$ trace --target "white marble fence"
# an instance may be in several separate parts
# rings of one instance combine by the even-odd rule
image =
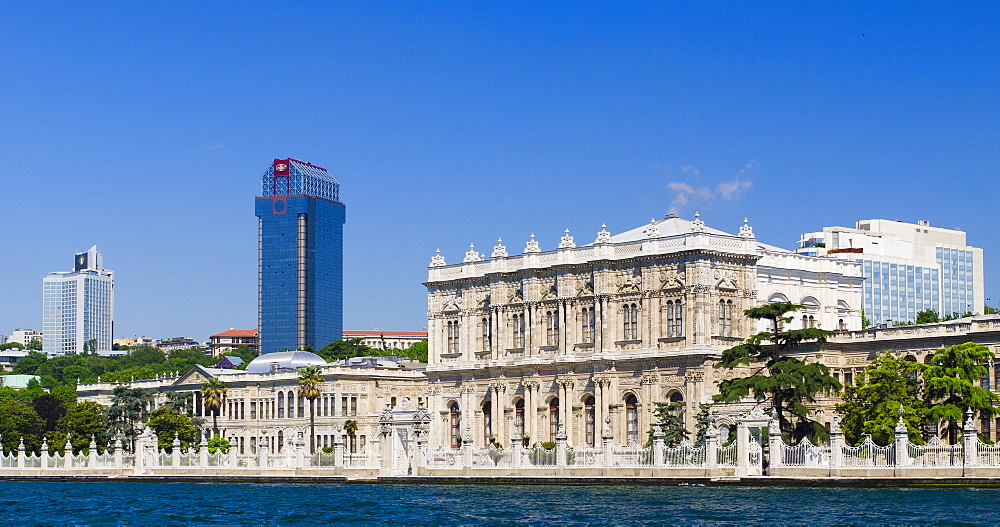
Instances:
[[[905,424],[900,420],[893,443],[879,446],[869,438],[855,445],[847,444],[835,423],[829,444],[816,445],[807,440],[789,446],[777,434],[777,422],[758,410],[744,417],[737,426],[736,441],[720,446],[718,431],[711,426],[703,445],[695,446],[685,442],[673,447],[666,445],[662,432],[655,433],[650,444],[616,445],[607,425],[599,445],[570,446],[561,430],[552,449],[538,444],[526,447],[517,437],[506,447],[497,444],[474,449],[468,430],[459,448],[431,447],[426,442],[429,417],[424,409],[403,412],[386,410],[381,420],[380,441],[368,443],[357,452],[349,452],[341,442],[331,451],[308,454],[303,433],[292,434],[275,454],[264,449],[252,454],[210,452],[205,441],[184,450],[176,437],[170,449],[159,449],[156,437],[147,429],[136,440],[134,453],[126,451],[119,440],[103,451],[93,441],[84,452],[74,454],[71,450],[50,451],[44,440],[40,453],[29,452],[22,442],[14,452],[0,452],[0,477],[235,477],[340,477],[364,479],[398,476],[431,477],[656,478],[803,477],[1000,477],[1000,446],[980,442],[971,415],[965,424],[963,438],[960,444],[948,445],[935,438],[920,446],[908,440]]]

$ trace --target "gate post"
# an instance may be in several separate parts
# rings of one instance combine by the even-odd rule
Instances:
[[[843,433],[839,425],[839,416],[834,416],[833,422],[831,426],[830,437],[830,449],[831,447],[830,458],[831,471],[842,469],[842,463],[844,440]]]
[[[564,428],[564,424],[560,422],[559,429],[555,437],[556,449],[556,466],[560,468],[565,468],[568,464],[567,439]]]
[[[611,430],[610,420],[610,416],[605,418],[605,424],[602,436],[602,445],[604,452],[604,463],[606,468],[609,468],[613,466],[613,434]]]
[[[659,419],[657,421],[654,425],[654,429],[652,445],[652,450],[653,458],[652,463],[654,467],[660,467],[664,466],[665,441],[664,440],[665,434],[660,426]]]
[[[973,419],[973,411],[968,409],[966,415],[967,418],[964,424],[963,431],[964,446],[963,467],[963,476],[967,475],[969,471],[967,469],[978,466],[978,430]]]
[[[903,418],[904,411],[901,405],[898,411],[898,420],[894,432],[895,454],[895,465],[897,469],[907,466],[911,463],[908,452],[908,429]]]
[[[705,450],[705,467],[708,473],[709,477],[717,476],[718,464],[719,432],[713,421],[708,428],[706,434],[706,438],[704,446]]]
[[[785,445],[781,437],[780,427],[780,423],[777,418],[772,416],[768,426],[769,452],[769,467],[779,467],[783,465],[784,449]],[[769,469],[768,475],[772,474]]]

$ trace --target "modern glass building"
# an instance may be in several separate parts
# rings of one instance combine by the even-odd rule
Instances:
[[[345,221],[345,206],[340,202],[339,184],[324,168],[291,158],[275,160],[262,177],[262,195],[256,198],[255,213],[258,218],[260,352],[267,353],[303,349],[307,346],[318,349],[335,340],[341,339],[343,304],[343,225]]]
[[[798,253],[813,256],[827,256],[861,262],[864,276],[863,303],[866,317],[872,324],[913,322],[921,310],[933,309],[943,316],[961,315],[968,312],[984,313],[983,249],[966,245],[966,233],[958,230],[933,227],[925,220],[915,224],[888,220],[872,219],[857,222],[856,228],[827,227],[821,232],[804,233],[800,239]]]
[[[76,254],[73,272],[51,272],[43,278],[43,349],[49,355],[75,354],[87,352],[105,355],[112,354],[112,343],[114,312],[114,284],[113,271],[104,268],[102,256],[93,245],[87,252]]]

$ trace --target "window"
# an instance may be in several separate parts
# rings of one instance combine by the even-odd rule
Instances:
[[[683,403],[683,395],[679,392],[675,392],[670,395],[669,399],[670,403]],[[674,409],[673,413],[683,421],[685,413],[683,406],[678,406],[678,408]]]
[[[518,399],[515,404],[515,421],[514,419],[515,434],[523,440],[525,428],[524,417],[525,403],[523,399]]]
[[[588,396],[584,401],[585,433],[585,441],[587,445],[592,447],[595,446],[596,436],[596,425],[595,398],[592,396]]]
[[[352,416],[356,416],[357,414],[358,397],[351,397],[350,400],[350,412]]]
[[[721,336],[732,336],[732,300],[719,300],[718,323],[718,334]]]
[[[628,443],[638,443],[639,437],[638,410],[637,406],[638,406],[637,398],[632,394],[628,394],[625,399],[626,415],[626,439]]]
[[[624,314],[624,340],[638,340],[638,315],[637,304],[632,304],[625,304],[623,308]]]
[[[459,347],[459,321],[449,321],[447,324],[448,335],[447,346],[448,353],[458,353]]]
[[[490,438],[493,434],[492,415],[492,401],[488,400],[483,404],[482,410],[484,417],[484,441],[487,446],[490,444]]]
[[[454,450],[461,446],[461,415],[459,406],[457,402],[453,402],[450,407],[450,420],[451,442],[451,446]]]
[[[483,318],[481,322],[482,322],[482,331],[481,350],[486,351],[492,351],[492,346],[491,323],[490,318]]]
[[[549,346],[557,346],[559,343],[559,320],[558,311],[546,311],[546,344]]]
[[[583,318],[583,324],[582,331],[584,343],[593,343],[595,340],[595,327],[596,323],[595,318],[595,312],[593,307],[583,308],[582,312]]]
[[[549,404],[550,437],[549,441],[554,441],[559,431],[559,398],[553,398]]]
[[[524,315],[520,314],[513,314],[513,348],[523,348],[524,346],[525,333],[524,320]]]
[[[284,392],[278,392],[278,418],[284,418],[285,414],[285,399]]]
[[[675,314],[674,321],[674,327],[672,335],[675,336],[683,336],[683,307],[682,302],[679,300],[674,303]]]

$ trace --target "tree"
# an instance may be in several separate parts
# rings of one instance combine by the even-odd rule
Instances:
[[[29,342],[26,349],[31,350],[41,351],[43,348],[43,344],[41,340],[36,338],[32,338]]]
[[[315,453],[315,400],[320,396],[320,387],[323,383],[323,379],[319,372],[319,368],[314,366],[303,367],[299,372],[299,377],[298,381],[300,386],[299,392],[300,396],[304,397],[310,401],[310,453]]]
[[[218,436],[214,436],[208,440],[208,445],[207,443],[209,453],[214,453],[220,450],[224,454],[228,453],[230,448],[231,444],[229,440]]]
[[[887,445],[894,439],[895,429],[899,416],[899,410],[903,409],[903,419],[907,427],[911,443],[923,444],[922,434],[927,412],[923,397],[922,383],[918,375],[925,365],[894,357],[890,352],[881,355],[869,364],[854,386],[847,386],[843,398],[844,402],[837,405],[837,411],[842,417],[840,425],[848,442],[855,444],[866,434],[879,444]]]
[[[16,342],[9,342],[4,344],[0,344],[0,351],[12,349],[16,349],[23,350],[24,346],[22,343],[14,341]]]
[[[951,443],[955,442],[965,420],[966,411],[971,409],[984,418],[994,417],[997,413],[996,403],[1000,402],[1000,396],[974,384],[990,373],[987,364],[995,359],[994,353],[986,347],[970,342],[937,350],[924,370],[924,379],[926,383],[926,397],[929,408],[929,416],[932,421],[947,423],[948,438]]]
[[[705,444],[708,430],[713,423],[713,419],[710,410],[713,404],[709,403],[699,403],[699,411],[695,416],[695,438],[694,447],[700,447]]]
[[[428,363],[428,339],[423,339],[415,343],[406,349],[399,352],[399,355],[405,357],[413,359],[423,363]]]
[[[862,322],[862,328],[865,329],[869,328],[871,325],[871,323],[869,319],[867,319],[864,309],[862,308],[861,312]]]
[[[985,306],[984,307],[984,315],[998,314],[1000,311],[996,308],[987,305]]]
[[[830,375],[827,367],[820,363],[812,363],[784,355],[804,341],[815,341],[822,344],[833,332],[816,328],[781,331],[781,324],[792,321],[786,314],[804,307],[788,302],[777,302],[745,310],[744,315],[755,320],[770,320],[772,332],[762,332],[748,338],[744,343],[723,351],[721,361],[716,364],[716,368],[732,368],[742,365],[759,365],[758,369],[749,376],[725,380],[719,384],[720,393],[713,398],[722,402],[735,402],[752,394],[759,403],[768,399],[777,415],[781,431],[796,440],[807,436],[816,439],[825,439],[828,433],[825,427],[808,417],[810,411],[805,404],[815,402],[817,394],[826,394],[838,391],[841,387],[840,383]]]
[[[19,360],[12,369],[12,373],[24,375],[35,375],[40,367],[47,362],[48,359],[46,355],[37,351],[30,351],[27,355]]]
[[[940,321],[939,318],[940,318],[936,310],[932,309],[927,309],[917,312],[916,323],[917,324],[935,323]]]
[[[251,361],[258,356],[257,351],[252,349],[246,344],[240,344],[235,348],[225,353],[225,355],[235,356],[240,358],[245,362],[236,369],[244,370]]]
[[[41,438],[44,428],[44,422],[37,415],[28,403],[20,400],[8,400],[0,403],[0,443],[5,453],[16,452],[22,438],[26,449],[30,452],[39,452],[41,444]]]
[[[655,405],[654,415],[658,418],[659,423],[652,425],[648,433],[649,439],[647,444],[651,444],[657,425],[664,434],[664,442],[669,447],[675,447],[688,437],[690,432],[684,428],[684,423],[680,413],[684,406],[684,402],[674,402],[668,403],[656,402]]]
[[[74,452],[79,452],[87,448],[93,439],[99,446],[107,445],[110,441],[105,424],[104,413],[104,407],[94,401],[84,401],[70,406],[65,414],[57,424],[56,429],[60,434],[68,438]]]
[[[66,409],[62,401],[58,398],[50,394],[45,394],[35,398],[31,403],[32,407],[36,414],[43,420],[44,426],[44,432],[50,432],[56,430],[57,423],[66,413]]]
[[[219,436],[219,431],[217,423],[217,418],[223,403],[224,398],[228,390],[224,382],[217,378],[210,378],[203,383],[200,392],[203,397],[203,404],[205,408],[212,412],[213,420],[213,436]]]
[[[360,337],[355,339],[341,340],[333,341],[314,353],[316,353],[328,362],[334,362],[350,358],[361,356],[369,356],[377,354],[377,351],[363,344]]]
[[[353,447],[355,440],[355,435],[358,429],[358,424],[356,420],[348,420],[344,422],[343,428],[344,432],[349,436],[351,445],[348,449],[348,451],[353,451]]]
[[[197,442],[198,430],[191,421],[189,417],[169,407],[161,407],[151,412],[147,425],[155,432],[158,438],[158,448],[172,453],[172,444],[175,437],[179,439],[182,450],[186,450]]]
[[[118,435],[125,439],[126,445],[129,450],[133,450],[135,439],[138,435],[137,424],[144,422],[148,414],[148,410],[153,401],[153,395],[145,389],[122,386],[117,386],[112,391],[112,404],[106,411],[107,430],[113,435]]]

